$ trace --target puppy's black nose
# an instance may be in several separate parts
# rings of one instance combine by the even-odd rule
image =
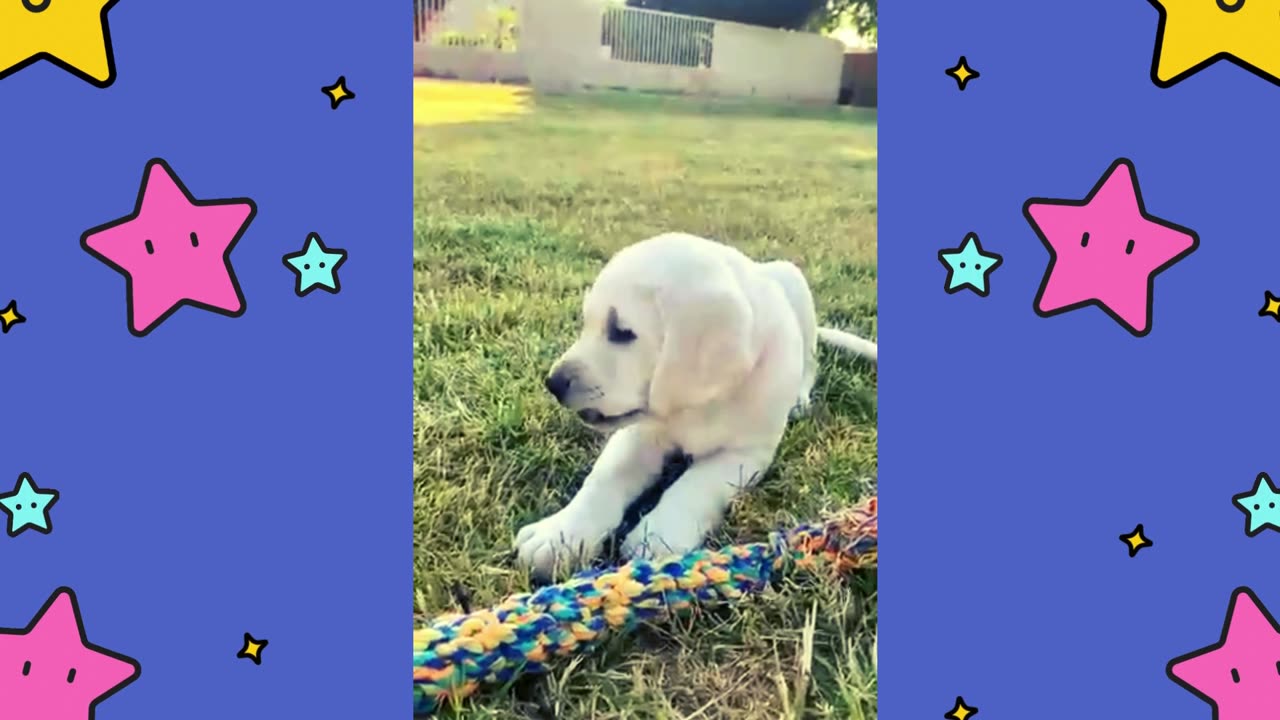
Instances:
[[[572,383],[572,379],[569,374],[561,370],[557,370],[549,375],[545,382],[545,387],[559,402],[563,402],[569,390]]]

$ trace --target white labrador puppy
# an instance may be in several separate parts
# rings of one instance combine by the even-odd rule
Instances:
[[[520,530],[516,538],[519,561],[541,575],[549,575],[557,563],[581,561],[598,553],[629,507],[658,477],[668,454],[676,450],[692,457],[692,463],[623,541],[622,552],[632,558],[684,552],[696,548],[722,519],[732,499],[769,467],[792,411],[806,409],[816,373],[818,339],[875,360],[877,344],[847,333],[817,326],[813,298],[802,272],[788,261],[757,263],[733,248],[689,234],[659,234],[619,251],[606,265],[584,298],[582,333],[546,378],[546,389],[590,426],[612,434],[578,493],[565,508]]]

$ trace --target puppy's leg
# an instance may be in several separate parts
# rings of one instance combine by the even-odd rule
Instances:
[[[630,426],[613,433],[575,497],[561,510],[520,530],[515,540],[519,561],[540,577],[550,577],[559,562],[575,564],[598,553],[604,540],[620,523],[627,508],[660,474],[668,448],[660,444],[640,426]]]
[[[800,415],[808,410],[811,392],[815,383],[818,363],[817,354],[817,318],[813,295],[802,272],[795,264],[785,261],[775,261],[762,264],[763,270],[780,285],[797,319],[803,341],[804,360],[802,382],[793,415]]]
[[[767,468],[772,459],[773,451],[773,447],[723,451],[701,459],[695,459],[690,467],[663,495],[656,507],[644,517],[624,541],[622,549],[627,556],[649,558],[671,554],[683,554],[701,545],[707,535],[722,521],[730,503],[739,493],[750,487]]]

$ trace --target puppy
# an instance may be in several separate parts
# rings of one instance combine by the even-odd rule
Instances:
[[[596,555],[631,503],[660,475],[665,458],[674,451],[693,457],[693,462],[622,542],[621,551],[630,558],[688,552],[699,545],[723,517],[732,499],[768,469],[792,412],[806,409],[815,379],[818,340],[876,360],[877,344],[838,330],[817,327],[813,297],[801,271],[788,261],[757,263],[733,248],[694,235],[662,234],[622,249],[608,262],[584,297],[582,333],[544,380],[547,390],[586,424],[611,436],[578,493],[563,509],[520,530],[515,541],[520,562],[540,576],[549,576],[557,563],[575,563]]]

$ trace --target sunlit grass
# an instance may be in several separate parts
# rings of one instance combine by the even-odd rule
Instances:
[[[528,111],[530,98],[527,90],[519,87],[495,84],[463,83],[419,78],[414,80],[414,126],[428,126],[491,121],[521,114]]]
[[[876,336],[876,127],[874,112],[801,109],[742,101],[717,101],[607,93],[574,97],[535,97],[499,86],[420,82],[415,87],[419,127],[415,134],[415,431],[416,611],[429,615],[455,607],[450,587],[460,582],[480,607],[529,586],[507,557],[516,528],[564,505],[600,448],[600,439],[549,400],[541,385],[545,371],[576,331],[581,294],[611,252],[660,231],[681,230],[721,239],[758,258],[787,258],[805,267],[823,322]],[[805,582],[720,613],[707,613],[610,642],[602,651],[510,692],[484,694],[465,704],[467,717],[645,720],[818,718],[868,720],[876,718],[876,675],[869,654],[876,620],[876,582],[873,575],[848,582]],[[718,541],[761,540],[772,529],[856,502],[876,490],[876,372],[865,364],[824,350],[813,414],[789,428],[771,474],[736,506]],[[494,113],[500,98],[519,99],[520,112]]]

